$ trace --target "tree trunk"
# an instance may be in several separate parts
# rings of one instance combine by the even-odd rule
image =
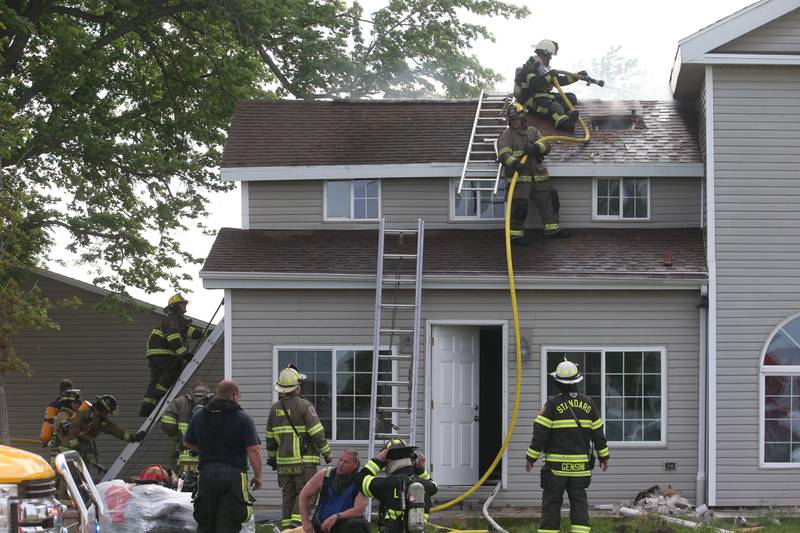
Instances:
[[[10,437],[10,432],[8,410],[5,388],[5,374],[0,372],[0,442],[8,446],[11,444]]]

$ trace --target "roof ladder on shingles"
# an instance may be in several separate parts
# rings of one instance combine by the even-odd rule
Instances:
[[[403,438],[413,446],[416,441],[421,304],[424,233],[424,221],[419,219],[417,229],[389,229],[385,227],[385,220],[381,219],[379,228],[374,323],[370,418],[369,451],[370,457],[374,456],[376,446],[391,438]],[[388,236],[397,237],[396,246],[399,253],[385,253]],[[416,253],[403,253],[404,241],[416,239]],[[405,273],[402,264],[403,260],[415,261],[415,274]],[[399,393],[405,389],[408,395],[407,402],[401,407]],[[389,290],[394,292],[393,300],[384,297]],[[379,370],[391,368],[391,373]],[[384,317],[383,310],[392,316]],[[401,343],[401,339],[411,340]]]
[[[501,166],[497,163],[496,152],[496,140],[506,127],[502,112],[504,106],[512,97],[506,94],[487,93],[482,90],[479,97],[478,104],[462,173],[457,192],[460,194],[464,191],[488,191],[495,195],[498,189],[501,175]]]
[[[138,430],[148,433],[160,419],[169,404],[176,398],[183,388],[187,384],[224,333],[224,317],[219,323],[201,343],[191,360],[184,368],[177,381],[145,420]],[[114,462],[105,473],[102,479],[103,482],[115,479],[120,472],[131,459],[143,442],[134,442],[128,444]]]

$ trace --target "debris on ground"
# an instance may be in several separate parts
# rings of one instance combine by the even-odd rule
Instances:
[[[643,511],[657,513],[663,515],[683,515],[694,510],[690,502],[670,486],[666,489],[661,490],[658,484],[644,491],[639,492],[634,500],[634,507]]]

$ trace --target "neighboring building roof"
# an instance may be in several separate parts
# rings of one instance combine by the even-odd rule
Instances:
[[[701,229],[575,229],[571,239],[546,239],[539,235],[532,246],[514,250],[514,267],[517,276],[615,276],[669,278],[705,277],[706,269],[705,256]],[[376,270],[377,230],[319,230],[315,231],[249,230],[223,228],[219,233],[201,272],[201,277],[209,278],[222,273],[262,273],[307,274],[310,279],[316,274],[359,274],[374,275]],[[469,276],[474,274],[505,276],[507,271],[502,230],[429,230],[425,232],[424,271],[425,276],[436,275]],[[386,253],[397,252],[393,239],[387,238]],[[406,253],[416,247],[415,241],[412,237],[406,244]],[[413,261],[406,260],[405,274],[413,271]],[[665,259],[671,253],[671,266],[665,266]]]
[[[701,84],[705,64],[733,64],[800,65],[800,58],[794,53],[747,54],[739,53],[721,53],[717,49],[723,45],[800,8],[800,0],[761,0],[738,11],[680,40],[677,49],[670,80],[671,87],[675,96],[679,98],[693,96]]]
[[[223,173],[228,169],[345,165],[397,165],[443,163],[463,164],[477,107],[477,100],[446,101],[404,100],[306,101],[240,101],[232,120],[222,162]],[[548,159],[549,166],[607,163],[611,164],[702,163],[697,130],[697,121],[692,110],[679,108],[674,102],[648,101],[613,101],[585,100],[577,107],[589,124],[593,116],[628,115],[634,112],[641,117],[643,127],[635,129],[592,131],[592,141],[587,145],[559,142]],[[531,124],[540,129],[543,135],[557,134],[547,120],[531,119]]]

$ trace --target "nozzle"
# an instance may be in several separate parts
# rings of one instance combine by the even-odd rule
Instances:
[[[605,83],[605,81],[603,80],[599,80],[596,82],[598,86],[603,87],[604,87]]]

